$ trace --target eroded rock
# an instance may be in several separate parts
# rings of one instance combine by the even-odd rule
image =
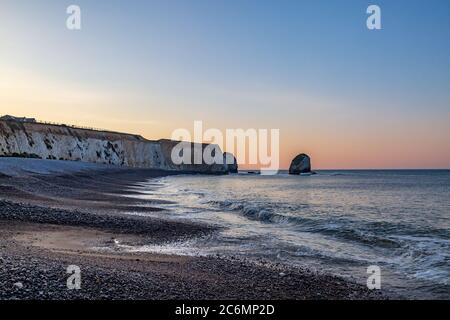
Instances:
[[[230,152],[226,152],[222,155],[224,155],[224,163],[226,166],[229,174],[230,173],[238,173],[238,166],[237,161],[233,154],[229,153]]]
[[[291,163],[289,170],[289,174],[297,175],[305,173],[312,173],[311,168],[311,160],[309,156],[303,153],[296,156]]]

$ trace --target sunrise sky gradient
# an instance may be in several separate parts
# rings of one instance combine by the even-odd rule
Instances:
[[[299,1],[215,0],[115,1],[73,0],[69,1],[1,0],[0,8],[0,113],[34,117],[44,120],[104,128],[140,134],[149,139],[169,138],[173,130],[180,128],[193,129],[193,120],[203,120],[205,126],[211,128],[279,128],[281,136],[281,167],[287,168],[292,158],[301,151],[310,154],[315,169],[450,168],[450,7],[449,0],[415,1],[378,1],[347,0]],[[366,27],[366,7],[377,3],[382,9],[382,31],[369,31]],[[71,4],[80,5],[82,12],[82,31],[66,30],[66,8]]]

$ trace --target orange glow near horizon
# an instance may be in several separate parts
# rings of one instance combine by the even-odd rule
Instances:
[[[420,141],[417,136],[414,140],[404,136],[391,137],[381,136],[377,140],[371,139],[344,137],[335,136],[331,139],[307,139],[303,140],[283,137],[283,129],[281,129],[280,162],[280,169],[283,170],[288,168],[292,159],[299,153],[306,153],[311,156],[313,169],[319,170],[324,169],[443,169],[450,168],[450,153],[444,137],[423,136]],[[19,116],[35,117],[40,120],[52,122],[86,126],[121,132],[139,134],[148,139],[153,140],[171,137],[172,131],[178,128],[192,129],[192,124],[181,121],[173,127],[171,123],[161,123],[132,120],[119,121],[112,118],[98,119],[92,118],[88,119],[74,114],[63,117],[53,115],[51,111],[47,113],[28,111],[24,108],[6,108],[0,107],[0,114],[8,114]],[[240,165],[240,169],[260,169],[254,165]]]
[[[0,114],[33,117],[45,121],[78,125],[130,133],[139,134],[148,139],[170,138],[173,130],[180,128],[193,129],[193,120],[203,120],[205,124],[204,130],[216,127],[225,133],[225,129],[280,128],[280,169],[287,169],[292,159],[299,153],[306,153],[311,156],[313,169],[389,169],[450,168],[450,130],[445,118],[428,123],[418,121],[407,123],[386,123],[384,118],[374,119],[372,125],[334,121],[322,121],[320,112],[306,121],[300,120],[271,123],[269,114],[256,117],[254,122],[250,119],[241,120],[229,116],[209,115],[205,120],[196,114],[189,116],[189,107],[183,102],[156,96],[141,98],[131,92],[112,93],[99,90],[89,90],[81,85],[63,85],[45,78],[14,72],[8,72],[0,74]],[[241,169],[259,169],[251,165],[241,165]],[[128,105],[145,105],[138,108],[122,107]],[[381,131],[377,121],[383,122]],[[180,110],[179,114],[174,114],[173,109]]]

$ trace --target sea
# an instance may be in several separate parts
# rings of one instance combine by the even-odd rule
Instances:
[[[336,275],[366,285],[374,266],[379,269],[380,289],[394,297],[421,299],[450,299],[450,170],[366,170],[341,171],[320,171],[314,176],[292,176],[283,171],[276,175],[261,175],[244,172],[226,176],[182,175],[152,179],[133,188],[141,192],[140,198],[154,200],[170,200],[160,206],[167,210],[151,214],[170,219],[188,221],[216,226],[218,231],[204,237],[160,245],[144,245],[130,250],[189,255],[214,255],[239,257],[256,261],[266,261],[288,267],[306,268],[314,272]]]

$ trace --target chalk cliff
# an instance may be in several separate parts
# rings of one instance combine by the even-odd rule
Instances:
[[[59,160],[67,160],[108,164],[141,168],[148,168],[218,174],[228,173],[227,165],[217,164],[209,165],[204,163],[200,164],[174,164],[171,158],[172,148],[179,142],[168,140],[151,141],[146,139],[141,136],[122,133],[79,128],[70,126],[11,120],[0,120],[0,156],[7,157],[22,157]],[[206,145],[202,145],[203,150]]]
[[[230,152],[225,152],[224,154],[223,152],[224,159],[224,163],[226,163],[227,167],[229,173],[238,173],[238,166],[237,161],[233,154],[229,153]]]

